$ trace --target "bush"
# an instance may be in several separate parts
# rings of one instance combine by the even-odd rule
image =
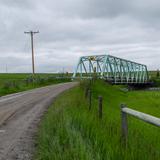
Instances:
[[[12,83],[8,81],[4,83],[2,87],[2,89],[8,90],[12,87]]]

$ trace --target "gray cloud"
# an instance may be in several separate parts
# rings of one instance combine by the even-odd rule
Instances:
[[[73,71],[74,68],[78,60],[79,56],[93,54],[113,54],[113,55],[143,63],[148,65],[149,69],[155,69],[159,68],[160,48],[160,30],[159,32],[160,24],[159,18],[160,16],[160,1],[156,0],[151,1],[141,0],[136,0],[132,1],[124,0],[117,1],[113,0],[65,0],[61,1],[55,0],[28,0],[24,1],[18,0],[6,0],[0,2],[0,20],[1,24],[0,29],[0,72],[5,72],[6,64],[7,64],[10,72],[31,72],[30,36],[24,34],[24,31],[31,30],[40,30],[40,33],[34,36],[35,41],[36,67],[37,72],[56,72],[64,67],[67,71]]]

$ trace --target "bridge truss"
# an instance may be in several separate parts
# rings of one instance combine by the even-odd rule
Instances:
[[[128,83],[134,84],[143,83],[148,83],[149,79],[148,75],[147,66],[145,65],[130,61],[120,58],[115,57],[110,55],[94,55],[92,56],[86,56],[80,57],[80,58],[75,71],[73,75],[73,79],[76,78],[81,78],[79,79],[86,78],[91,78],[94,76],[96,76],[98,78],[104,79],[113,83],[118,84],[130,84]]]

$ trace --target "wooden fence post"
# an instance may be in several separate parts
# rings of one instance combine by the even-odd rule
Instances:
[[[91,78],[89,81],[89,89],[91,89]]]
[[[125,104],[121,104],[121,123],[122,137],[124,143],[128,142],[127,141],[128,131],[127,118],[127,114],[125,112],[124,113],[122,109],[127,106],[123,105]]]
[[[91,104],[92,106],[91,102],[92,98],[91,99],[92,94],[91,96],[91,90],[88,90],[89,98],[89,110],[91,110]]]
[[[88,96],[88,93],[89,89],[87,87],[85,90],[85,98],[89,97]]]
[[[102,96],[99,96],[98,99],[99,104],[98,102],[99,109],[99,118],[102,119],[102,103],[103,99]]]

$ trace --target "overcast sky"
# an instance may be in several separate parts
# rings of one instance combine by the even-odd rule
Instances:
[[[141,63],[143,63],[147,65],[149,69],[155,69],[160,68],[160,0],[0,0],[0,72],[6,72],[6,65],[9,72],[31,72],[31,59],[30,36],[24,33],[24,31],[34,30],[35,31],[39,29],[40,33],[34,36],[35,44],[35,54],[36,72],[55,72],[62,71],[64,66],[65,71],[72,71],[75,67],[80,56],[96,54],[108,54],[120,57]]]

